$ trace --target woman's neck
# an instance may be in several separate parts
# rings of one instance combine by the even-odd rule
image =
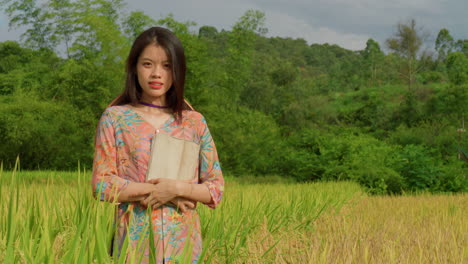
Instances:
[[[162,107],[166,107],[166,97],[165,95],[158,97],[155,98],[147,97],[143,95],[140,101],[141,102],[148,104],[155,105],[153,106],[159,106],[154,108]]]

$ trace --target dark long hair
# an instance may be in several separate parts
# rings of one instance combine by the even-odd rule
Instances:
[[[190,109],[184,101],[184,90],[186,67],[185,57],[183,47],[180,41],[170,30],[160,27],[152,27],[139,35],[135,40],[132,46],[127,60],[126,69],[126,81],[124,91],[116,98],[111,102],[110,106],[127,104],[136,105],[141,100],[142,94],[142,89],[138,82],[137,73],[137,62],[140,55],[148,45],[156,45],[162,47],[166,52],[172,66],[172,77],[173,81],[172,85],[166,94],[166,101],[167,105],[172,111],[177,119],[181,119],[183,109]]]

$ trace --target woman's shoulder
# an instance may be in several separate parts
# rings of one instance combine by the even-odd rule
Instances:
[[[205,130],[207,125],[206,122],[205,118],[200,112],[192,110],[184,110],[182,113],[182,126],[187,128],[190,127],[201,133]]]
[[[101,120],[107,120],[113,123],[119,120],[125,116],[131,114],[131,110],[128,106],[124,105],[118,105],[114,106],[110,106],[106,108],[103,112],[101,116]]]
[[[183,119],[187,119],[191,120],[202,121],[204,120],[204,116],[199,112],[194,110],[184,110],[183,109],[182,114]]]
[[[103,115],[108,115],[113,116],[125,114],[129,109],[130,108],[126,105],[116,105],[114,106],[110,106],[105,109],[103,113]]]
[[[204,115],[197,111],[193,110],[184,110],[182,114],[183,120],[186,121],[197,124],[197,126],[206,126],[207,124],[206,120],[204,116]]]

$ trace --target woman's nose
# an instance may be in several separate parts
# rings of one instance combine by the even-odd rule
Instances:
[[[160,66],[155,66],[152,71],[152,76],[157,77],[161,77],[161,70],[162,70]]]

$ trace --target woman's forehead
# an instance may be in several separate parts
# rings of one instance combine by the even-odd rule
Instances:
[[[152,44],[150,44],[143,49],[139,57],[139,59],[157,60],[160,61],[169,61],[170,57],[165,48],[160,45]]]

